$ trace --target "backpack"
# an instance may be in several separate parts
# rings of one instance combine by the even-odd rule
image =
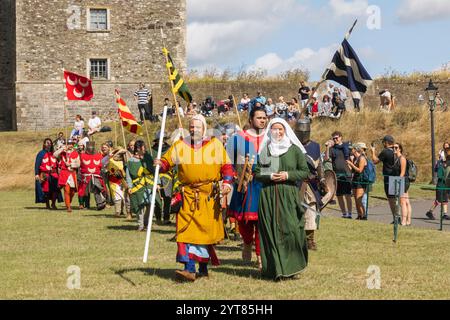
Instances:
[[[376,168],[373,162],[370,160],[366,158],[367,162],[367,164],[362,173],[362,181],[367,183],[372,184],[375,182],[376,178]]]
[[[417,177],[417,167],[413,160],[407,159],[407,171],[406,176],[408,176],[410,182],[415,182]]]

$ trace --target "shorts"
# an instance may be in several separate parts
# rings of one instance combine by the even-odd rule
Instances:
[[[352,183],[350,179],[345,177],[338,177],[336,195],[337,196],[351,195],[352,191]]]
[[[436,201],[440,203],[448,203],[449,199],[449,190],[436,190]]]

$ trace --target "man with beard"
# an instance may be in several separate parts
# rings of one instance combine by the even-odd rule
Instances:
[[[105,183],[101,175],[102,165],[102,154],[95,152],[95,142],[88,142],[86,148],[86,152],[80,155],[81,161],[80,169],[81,173],[81,181],[79,189],[79,193],[80,197],[84,197],[89,194],[93,192],[97,207],[97,210],[103,210],[106,206],[106,188]]]
[[[261,190],[261,182],[251,179],[257,163],[257,158],[268,121],[266,110],[262,107],[254,107],[250,113],[249,119],[250,129],[237,132],[229,141],[227,145],[227,151],[236,171],[238,172],[238,181],[234,184],[233,193],[228,211],[228,215],[232,216],[238,221],[239,231],[243,240],[242,259],[246,262],[251,262],[252,258],[252,246],[254,242],[257,260],[258,268],[261,268],[260,243],[258,228],[258,211],[259,197]]]
[[[42,150],[37,154],[35,162],[35,203],[46,203],[46,209],[57,210],[56,201],[62,202],[62,198],[58,186],[57,160],[53,154],[53,143],[50,138],[46,138],[43,143]],[[51,208],[50,205],[50,200],[51,202]]]
[[[220,197],[230,192],[234,171],[225,149],[219,139],[206,136],[207,126],[205,118],[200,115],[196,115],[189,122],[190,135],[182,140],[176,141],[164,155],[161,160],[155,160],[155,165],[160,165],[162,173],[168,172],[173,166],[178,166],[178,178],[182,186],[183,204],[177,216],[176,233],[176,239],[178,247],[177,262],[184,264],[184,270],[176,270],[176,277],[178,281],[194,281],[199,277],[208,277],[207,264],[211,260],[214,266],[219,263],[213,246],[224,239],[224,227],[221,215]],[[196,274],[196,261],[200,264],[198,276]],[[223,180],[222,188],[219,187],[219,181]]]

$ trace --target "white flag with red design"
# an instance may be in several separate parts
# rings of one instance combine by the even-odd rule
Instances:
[[[64,76],[67,93],[66,91],[66,95],[68,100],[79,100],[90,101],[94,95],[92,87],[92,80],[88,79],[88,78],[68,71],[64,71]]]

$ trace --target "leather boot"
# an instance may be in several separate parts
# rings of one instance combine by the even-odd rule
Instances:
[[[257,256],[257,263],[258,269],[261,273],[262,269],[262,261],[261,256]]]
[[[245,243],[243,244],[242,257],[243,261],[247,263],[250,263],[252,259],[252,244],[245,244]]]
[[[314,240],[314,230],[308,230],[306,231],[307,239],[307,244],[308,250],[311,250],[315,251],[317,250],[317,246]]]
[[[185,270],[176,270],[176,280],[179,282],[194,282],[196,279],[196,275],[195,273],[191,273]]]

